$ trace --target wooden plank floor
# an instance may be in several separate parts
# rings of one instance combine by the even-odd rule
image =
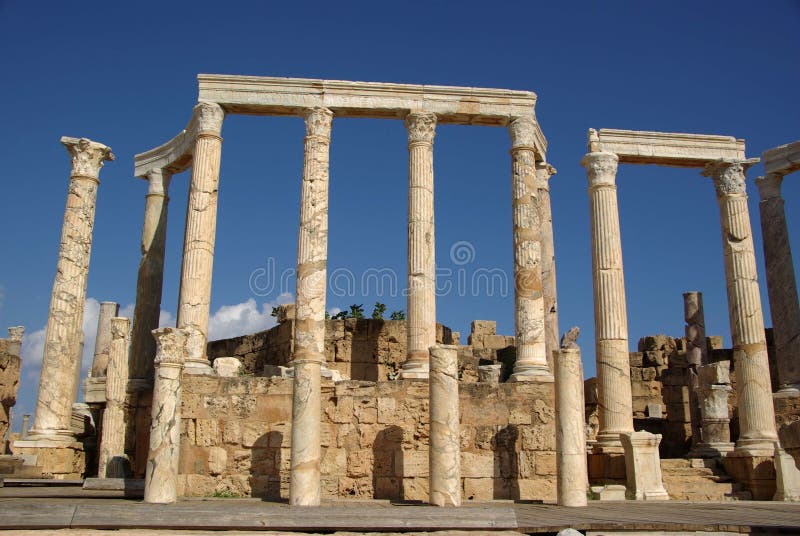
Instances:
[[[365,531],[420,531],[465,530],[483,532],[514,530],[527,533],[552,533],[568,527],[584,530],[695,531],[724,531],[750,533],[753,529],[779,531],[786,534],[800,534],[800,504],[756,502],[715,503],[665,502],[636,502],[594,503],[585,508],[565,508],[552,505],[503,502],[469,503],[460,509],[440,508],[417,504],[391,504],[385,501],[354,501],[328,504],[313,508],[293,508],[284,503],[266,502],[255,499],[218,499],[184,500],[172,505],[150,505],[137,500],[84,498],[64,498],[2,497],[0,501],[0,529],[119,529],[224,530],[254,531],[279,530],[302,532]]]

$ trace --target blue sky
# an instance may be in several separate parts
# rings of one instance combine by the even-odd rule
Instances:
[[[0,125],[3,201],[0,213],[0,326],[25,325],[28,331],[18,415],[34,410],[42,337],[54,274],[69,173],[69,158],[58,140],[61,135],[87,137],[111,145],[118,159],[102,169],[87,295],[86,354],[91,354],[97,301],[118,300],[129,315],[134,297],[146,183],[132,177],[133,155],[165,142],[185,126],[196,100],[198,72],[456,85],[532,90],[538,94],[537,114],[549,142],[548,159],[559,171],[551,181],[561,330],[579,324],[587,377],[594,374],[591,266],[586,176],[579,162],[585,151],[588,127],[724,134],[746,139],[748,157],[800,138],[797,94],[800,87],[800,2],[785,0],[766,2],[559,2],[444,2],[370,3],[176,2],[0,2],[0,97],[5,104]],[[281,271],[295,267],[303,130],[302,119],[231,116],[225,122],[212,302],[212,335],[229,336],[268,326],[270,305],[292,298],[277,288],[254,292],[250,281],[260,268]],[[661,332],[682,335],[682,291],[704,291],[708,334],[729,335],[718,209],[711,181],[690,170],[620,165],[618,181],[631,346],[643,335]],[[438,320],[467,335],[470,319],[496,319],[500,333],[513,333],[513,296],[509,293],[457,292],[460,269],[468,282],[478,268],[512,271],[509,136],[504,128],[439,126],[435,143],[437,260],[457,288],[438,299]],[[368,269],[388,269],[405,281],[407,166],[406,133],[400,121],[343,119],[334,121],[331,158],[329,272],[348,269],[358,278]],[[175,315],[188,178],[184,173],[172,179],[163,306],[165,323]],[[795,260],[800,258],[800,176],[788,176],[783,187]],[[750,204],[767,326],[769,322],[756,191],[752,180],[764,170],[759,164],[748,173]],[[329,308],[384,301],[390,310],[406,308],[401,294],[376,296],[374,285],[365,295],[329,296]],[[467,240],[475,257],[460,266],[450,258],[452,246]]]

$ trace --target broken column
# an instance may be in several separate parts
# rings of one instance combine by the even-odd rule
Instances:
[[[105,377],[109,356],[109,349],[112,337],[111,328],[111,319],[117,316],[119,309],[119,304],[112,302],[101,302],[99,308],[95,345],[91,370],[91,377]]]
[[[222,140],[221,133],[224,111],[218,104],[211,102],[201,102],[195,106],[195,117],[197,121],[197,131],[191,176],[186,222],[177,319],[177,328],[195,330],[207,341],[214,253],[220,164]],[[188,356],[185,366],[188,373],[213,374],[204,349],[200,355]]]
[[[697,367],[698,377],[697,398],[700,404],[701,416],[701,431],[700,441],[693,445],[690,456],[708,458],[720,457],[734,449],[733,443],[730,442],[730,422],[728,406],[729,395],[732,390],[730,383],[730,363],[726,361],[721,361]]]
[[[9,327],[8,331],[9,335],[7,339],[0,339],[0,404],[2,412],[0,416],[0,438],[4,438],[0,448],[0,454],[5,454],[7,445],[5,436],[10,435],[12,426],[12,409],[16,403],[20,379],[21,365],[20,353],[22,338],[24,331],[24,327]]]
[[[701,441],[701,403],[698,397],[698,389],[699,385],[697,367],[706,364],[708,360],[708,354],[703,306],[702,293],[693,291],[683,294],[685,327],[687,367],[690,409],[690,413],[692,432],[692,444],[693,448]]]
[[[515,320],[516,359],[510,381],[552,381],[553,377],[548,365],[546,352],[544,299],[542,283],[542,235],[536,171],[535,132],[535,120],[531,117],[520,117],[513,120],[509,126],[512,148],[512,206],[514,258]]]
[[[44,440],[71,441],[75,438],[71,430],[72,404],[76,401],[81,363],[82,328],[87,279],[91,250],[99,172],[104,162],[115,159],[109,147],[84,138],[61,137],[61,141],[71,155],[72,167],[57,266],[45,336],[40,382],[33,429],[28,439]]]
[[[772,173],[755,180],[760,192],[760,211],[767,284],[773,329],[779,393],[794,396],[800,395],[800,306],[783,200],[781,194],[782,174]]]
[[[330,139],[333,114],[329,109],[317,107],[307,111],[305,118],[306,127],[305,150],[301,195],[295,314],[294,352],[292,358],[294,373],[292,411],[290,488],[290,505],[315,506],[320,504],[321,490],[321,367],[325,360],[325,311],[327,278],[326,273],[328,234],[328,196]]]
[[[128,379],[130,328],[130,322],[128,318],[122,317],[112,317],[109,322],[111,339],[109,343],[107,368],[106,369],[106,405],[103,413],[102,434],[99,448],[98,471],[98,478],[123,478],[129,474],[129,463],[125,455],[126,409],[126,395]]]
[[[408,245],[407,347],[408,356],[400,372],[400,378],[429,378],[429,348],[436,344],[435,254],[433,148],[437,119],[435,114],[423,112],[410,112],[406,118],[405,123],[408,133],[409,168]]]
[[[707,165],[703,173],[713,179],[720,209],[726,282],[737,385],[740,433],[735,450],[749,456],[772,456],[774,451],[773,444],[777,439],[763,318],[745,183],[745,170],[759,159],[733,160],[720,159]]]
[[[663,485],[658,447],[662,436],[644,431],[622,433],[621,438],[625,455],[627,486],[626,498],[633,500],[668,500],[669,496]]]
[[[797,468],[793,456],[789,454],[781,448],[779,442],[775,442],[774,446],[775,452],[775,456],[774,461],[776,477],[776,491],[773,497],[773,501],[800,502],[800,469]]]
[[[557,474],[557,497],[558,505],[571,507],[586,506],[588,487],[588,470],[587,466],[584,391],[583,374],[580,349],[576,342],[578,332],[577,328],[573,328],[562,338],[561,349],[557,351],[554,360],[555,372],[556,448]]]
[[[619,435],[633,431],[632,395],[631,390],[626,303],[617,196],[615,180],[618,162],[618,155],[608,152],[589,152],[580,163],[586,168],[589,185],[596,351],[598,388],[599,428],[595,453],[622,453]]]
[[[142,254],[138,273],[131,343],[130,364],[131,378],[152,382],[155,352],[155,341],[151,332],[159,326],[160,311],[162,294],[168,206],[169,200],[168,191],[171,175],[167,170],[155,169],[147,173],[148,189],[146,196],[143,227],[142,227],[141,250]]]
[[[438,506],[461,506],[461,491],[459,405],[458,370],[458,346],[450,345],[438,345],[430,347],[430,374],[429,383],[430,427],[429,464],[430,483],[429,498],[430,504]]]
[[[155,360],[155,375],[152,405],[149,452],[146,468],[144,501],[148,503],[174,503],[177,498],[177,482],[179,466],[180,432],[181,376],[186,356],[187,335],[184,330],[168,327],[154,330],[153,334],[157,345],[157,352]]]
[[[550,178],[556,173],[556,168],[545,162],[536,162],[536,182],[539,213],[541,244],[541,265],[544,306],[546,354],[549,370],[554,370],[553,360],[554,352],[559,350],[558,306],[557,301],[556,278],[552,214],[549,185]]]

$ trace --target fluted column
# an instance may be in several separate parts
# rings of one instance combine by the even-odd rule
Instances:
[[[598,390],[599,424],[596,452],[623,452],[619,434],[633,432],[632,400],[630,374],[626,302],[617,194],[615,181],[618,161],[617,154],[602,152],[589,152],[580,163],[586,168],[589,185],[596,351]]]
[[[429,406],[430,418],[429,471],[429,503],[438,506],[461,506],[460,432],[459,390],[458,383],[458,346],[450,345],[438,345],[430,348]]]
[[[407,357],[400,373],[400,378],[429,378],[429,348],[436,344],[435,250],[434,209],[433,145],[437,120],[434,113],[412,112],[407,116],[405,123],[408,133],[409,168],[408,243]]]
[[[553,377],[548,365],[546,352],[545,321],[545,310],[542,280],[542,217],[538,187],[534,141],[535,135],[535,119],[528,117],[521,117],[512,121],[509,128],[512,146],[512,208],[514,255],[515,309],[515,336],[517,353],[513,373],[508,381],[552,381]]]
[[[225,112],[217,103],[202,102],[195,106],[195,115],[198,124],[188,202],[177,321],[178,328],[197,332],[197,336],[207,342],[216,225],[219,175],[222,139],[220,134]],[[188,373],[213,374],[202,344],[200,355],[188,355],[185,366]]]
[[[153,335],[157,344],[157,352],[155,360],[155,372],[148,458],[146,468],[144,501],[150,503],[174,503],[177,497],[177,481],[179,466],[180,432],[181,414],[181,374],[187,354],[187,333],[183,330],[169,327],[154,330]]]
[[[159,322],[162,293],[168,206],[169,200],[168,191],[171,175],[167,170],[156,169],[147,173],[148,191],[146,195],[141,244],[142,256],[140,262],[137,282],[135,307],[133,315],[133,329],[131,342],[130,377],[151,382],[154,374],[154,361],[156,349],[155,341],[151,332],[159,326]]]
[[[583,373],[580,349],[576,342],[565,336],[561,349],[556,352],[555,365],[556,452],[557,466],[557,497],[559,506],[587,506],[588,476],[586,445]]]
[[[756,180],[760,194],[760,211],[767,284],[772,321],[779,386],[779,392],[791,395],[800,395],[800,306],[783,200],[781,194],[782,174],[769,174]]]
[[[305,149],[301,195],[296,292],[296,311],[293,364],[294,374],[292,412],[290,504],[302,506],[319,506],[321,494],[320,466],[321,456],[321,367],[325,360],[324,354],[328,220],[329,160],[331,128],[333,113],[325,108],[312,108],[305,115],[306,128]]]
[[[99,309],[95,345],[91,370],[91,377],[105,377],[109,358],[109,349],[112,337],[111,326],[111,319],[117,316],[119,309],[119,305],[115,302],[101,302]]]
[[[549,183],[550,178],[556,173],[556,168],[545,162],[536,162],[536,179],[538,204],[540,216],[541,254],[542,283],[544,303],[545,335],[546,356],[549,370],[554,371],[553,352],[559,349],[558,305],[556,283],[556,274],[552,214]]]
[[[108,360],[106,372],[106,405],[103,415],[102,434],[99,451],[98,478],[122,478],[126,476],[125,439],[126,424],[125,419],[126,392],[128,379],[130,330],[130,319],[123,317],[114,317],[108,320],[111,339],[109,343]]]
[[[61,141],[71,155],[72,167],[57,266],[46,329],[40,383],[34,423],[29,439],[54,439],[71,440],[73,436],[70,427],[72,405],[76,400],[81,363],[82,328],[86,288],[91,251],[97,189],[99,184],[99,173],[103,163],[115,159],[109,147],[86,139],[62,137]]]
[[[736,445],[736,451],[746,454],[770,456],[774,451],[773,443],[777,440],[768,361],[761,302],[757,278],[755,258],[745,184],[745,170],[758,159],[744,161],[719,160],[707,165],[703,174],[713,178],[720,209],[725,270],[734,361],[737,382],[740,435]]]

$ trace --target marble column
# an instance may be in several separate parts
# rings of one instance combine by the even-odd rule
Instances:
[[[307,111],[305,116],[306,130],[300,209],[295,314],[295,338],[293,360],[294,371],[292,411],[290,486],[290,505],[315,506],[320,504],[321,490],[321,367],[324,363],[325,311],[327,274],[329,160],[331,129],[333,113],[325,108],[314,108]]]
[[[558,313],[553,228],[549,181],[556,172],[556,168],[545,162],[536,162],[536,181],[538,205],[540,214],[541,258],[542,283],[544,303],[545,337],[546,356],[549,370],[554,371],[553,355],[555,351],[559,350],[559,340]]]
[[[580,163],[586,168],[589,185],[596,352],[598,389],[599,427],[595,452],[622,453],[620,434],[633,432],[632,402],[625,289],[617,194],[615,181],[618,161],[617,154],[605,152],[589,152]]]
[[[109,358],[109,349],[112,337],[111,326],[111,319],[117,316],[119,309],[119,305],[115,302],[101,302],[99,309],[95,345],[91,370],[91,377],[105,377]]]
[[[779,386],[779,393],[795,396],[800,395],[800,306],[783,200],[781,193],[782,174],[769,174],[756,180],[760,194],[760,211],[767,284],[772,321]]]
[[[108,359],[106,374],[106,405],[103,413],[102,432],[99,451],[98,468],[98,478],[123,478],[128,473],[125,469],[127,462],[125,455],[126,409],[126,395],[128,378],[130,330],[130,319],[123,317],[113,317],[109,321],[111,339],[109,344]]]
[[[774,453],[773,443],[777,440],[768,360],[761,303],[745,184],[745,170],[759,159],[745,160],[719,160],[708,164],[703,174],[713,179],[720,208],[724,261],[735,369],[737,381],[740,433],[735,450],[741,454],[770,456]]]
[[[168,327],[154,330],[153,334],[157,345],[149,447],[149,452],[146,468],[144,501],[148,503],[174,503],[177,498],[177,481],[179,466],[180,435],[181,375],[187,353],[187,335],[184,330]]]
[[[95,213],[96,194],[99,183],[99,173],[103,163],[115,159],[109,147],[86,139],[62,137],[61,141],[71,155],[72,167],[57,266],[45,336],[40,383],[34,422],[29,439],[45,439],[71,441],[74,437],[71,428],[72,404],[76,401],[81,363],[82,326]]]
[[[548,365],[546,352],[544,296],[542,282],[542,242],[540,204],[538,193],[534,142],[535,136],[535,119],[528,117],[521,117],[513,120],[508,128],[511,138],[512,174],[512,208],[514,255],[515,321],[516,359],[510,381],[554,381]]]
[[[684,304],[685,336],[687,343],[686,353],[688,365],[686,373],[689,392],[692,435],[691,441],[694,449],[701,440],[701,425],[702,419],[701,402],[698,396],[699,381],[697,368],[708,363],[708,356],[702,295],[700,292],[687,292],[683,294]]]
[[[221,133],[224,111],[217,103],[201,102],[195,106],[195,117],[198,123],[188,202],[177,319],[177,328],[196,331],[207,342],[216,226],[219,176],[222,140]],[[213,374],[203,346],[200,355],[188,355],[185,366],[187,373]]]
[[[169,201],[168,191],[171,175],[167,170],[156,169],[147,173],[148,191],[146,195],[141,244],[142,255],[139,266],[131,343],[131,354],[130,372],[131,378],[152,382],[154,373],[155,341],[151,332],[159,326],[162,293],[168,205]]]
[[[583,372],[580,347],[573,341],[568,341],[566,336],[562,348],[556,352],[554,365],[555,369],[556,450],[557,468],[557,502],[559,506],[579,507],[587,505],[588,476],[586,445]]]
[[[400,379],[429,378],[429,348],[436,344],[435,250],[434,207],[433,145],[437,120],[435,113],[410,112],[404,121],[408,132],[409,171],[408,214],[408,285],[407,308],[407,359],[400,372]]]
[[[460,424],[457,345],[438,345],[430,347],[429,407],[430,417],[429,473],[429,503],[438,506],[461,506],[460,435]]]

